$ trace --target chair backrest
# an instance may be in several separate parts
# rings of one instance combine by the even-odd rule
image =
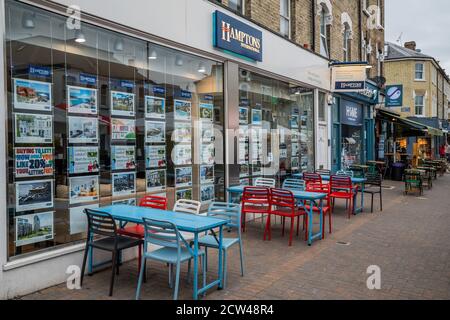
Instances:
[[[377,173],[367,173],[365,179],[366,177],[366,184],[368,184],[376,186],[381,186],[382,182],[382,175]]]
[[[201,202],[193,200],[181,199],[175,203],[175,205],[172,211],[183,213],[196,214],[196,215],[200,214],[201,204]]]
[[[326,206],[328,207],[330,203],[330,200],[331,188],[330,184],[326,183],[318,184],[320,183],[311,183],[307,185],[306,191],[311,192],[318,193],[322,193],[327,195],[325,198],[327,204]]]
[[[271,178],[257,178],[254,183],[254,186],[258,187],[262,187],[273,188],[276,186],[276,180]]]
[[[303,175],[303,180],[304,180],[306,184],[313,183],[322,183],[322,178],[320,174],[316,173],[312,173],[304,172]]]
[[[112,216],[109,214],[97,211],[90,209],[85,209],[84,211],[87,216],[88,224],[88,232],[89,236],[96,235],[104,236],[109,237],[114,237],[118,236],[116,231],[117,229],[116,223]]]
[[[282,186],[283,189],[291,189],[303,191],[305,190],[305,181],[300,179],[285,179]]]
[[[158,196],[149,195],[144,197],[140,200],[139,206],[163,210],[167,210],[167,198]]]
[[[354,175],[353,171],[347,170],[340,170],[336,172],[336,175],[339,176],[343,176],[354,177]]]
[[[265,202],[269,203],[270,193],[270,189],[265,187],[255,187],[249,186],[244,188],[244,190],[242,198],[243,203],[247,202],[254,203],[261,203]]]
[[[294,196],[292,192],[288,190],[274,188],[270,190],[270,204],[273,206],[295,208],[296,204],[296,202]]]
[[[330,179],[330,188],[333,189],[349,189],[349,191],[352,187],[352,184],[351,177],[347,175],[332,175]]]
[[[222,202],[213,202],[209,206],[207,214],[208,216],[217,218],[229,221],[226,226],[230,228],[236,228],[240,233],[241,227],[241,207],[239,204],[235,204]]]
[[[331,175],[331,170],[325,169],[316,169],[315,172],[316,173],[320,175],[332,176]]]
[[[148,243],[163,247],[176,248],[180,249],[181,236],[176,226],[172,223],[165,221],[143,218],[143,222],[145,230],[145,246]]]

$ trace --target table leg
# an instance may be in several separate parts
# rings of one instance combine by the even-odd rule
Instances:
[[[89,246],[88,261],[88,274],[92,274],[93,270],[93,250],[92,246]],[[93,238],[91,234],[89,241],[92,241]]]
[[[223,244],[223,226],[220,226],[219,233],[218,256],[219,254],[218,261],[219,259],[218,266],[218,272],[219,284],[218,288],[220,291],[223,287],[223,275],[226,270],[223,270],[223,248],[222,250]]]
[[[194,300],[198,300],[198,233],[195,233],[194,238],[194,270],[193,275],[194,273],[193,286],[193,298]]]
[[[323,228],[323,201],[321,198],[320,203],[320,236],[322,239],[323,235],[323,231],[324,233]]]
[[[364,197],[365,183],[363,183],[365,182],[361,183],[361,212],[365,211],[364,210]]]
[[[312,242],[313,217],[313,205],[314,205],[312,201],[310,201],[310,208],[308,214],[308,245],[311,246]]]

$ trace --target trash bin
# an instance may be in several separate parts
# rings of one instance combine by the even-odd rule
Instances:
[[[405,164],[401,162],[397,162],[392,164],[392,170],[391,179],[394,181],[403,181],[403,176],[405,168]]]

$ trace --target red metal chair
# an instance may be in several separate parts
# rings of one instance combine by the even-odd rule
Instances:
[[[299,224],[300,216],[304,216],[304,224],[305,220],[306,213],[297,206],[296,201],[292,192],[288,190],[272,188],[270,191],[270,213],[267,220],[266,227],[264,234],[264,240],[266,240],[266,236],[268,233],[269,242],[271,239],[271,215],[281,216],[283,220],[283,237],[284,235],[284,226],[285,218],[290,218],[291,222],[289,242],[289,246],[292,246],[292,241],[294,226],[294,219],[297,218],[297,237],[299,233]],[[306,231],[307,234],[307,228]]]
[[[322,178],[320,174],[316,173],[312,173],[304,172],[303,175],[303,180],[304,180],[306,185],[307,185],[311,183],[317,183],[322,184]]]
[[[163,210],[167,210],[167,199],[163,197],[150,195],[142,198],[138,206],[144,207]],[[144,226],[140,224],[130,226],[126,226],[119,229],[117,233],[121,235],[139,239],[144,239],[145,235],[145,231]],[[138,258],[138,271],[140,271],[141,262],[142,256],[142,243],[139,247]]]
[[[246,220],[246,214],[248,213],[259,214],[264,215],[265,214],[269,215],[270,209],[270,189],[265,187],[257,187],[249,186],[244,188],[244,192],[242,198],[242,207],[241,211],[242,215],[242,231],[245,232]]]
[[[332,234],[332,218],[331,201],[330,197],[331,191],[330,184],[318,184],[311,183],[307,185],[306,191],[310,192],[321,193],[327,194],[326,198],[323,200],[325,203],[322,208],[323,218],[322,216],[323,221],[322,222],[324,230],[325,230],[325,225],[326,217],[328,214],[329,226],[329,233]],[[313,212],[320,213],[320,208],[316,206],[313,206]],[[305,210],[309,210],[310,206],[305,204]],[[308,225],[308,215],[306,215],[306,225]],[[323,231],[322,238],[323,240],[325,237],[325,231]]]
[[[350,204],[348,207],[348,218],[350,219],[353,211],[354,201],[354,197],[358,187],[352,185],[351,177],[347,176],[339,176],[333,175],[330,179],[330,185],[331,191],[330,198],[332,203],[331,208],[332,206],[331,212],[332,214],[334,210],[335,200],[338,199],[343,199],[349,202]]]

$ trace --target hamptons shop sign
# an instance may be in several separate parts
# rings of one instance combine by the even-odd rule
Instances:
[[[233,54],[256,61],[262,61],[262,54],[263,44],[262,33],[261,31],[246,24],[240,21],[217,10],[213,15],[213,43],[215,47],[229,53]]]

